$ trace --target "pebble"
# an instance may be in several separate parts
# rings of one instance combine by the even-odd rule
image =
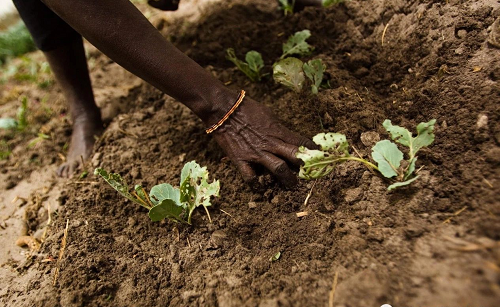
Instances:
[[[252,201],[248,203],[249,208],[252,209],[256,208],[257,207],[257,203]]]
[[[365,146],[370,147],[374,146],[379,140],[380,142],[380,136],[377,132],[371,131],[366,132],[362,133],[360,137],[361,141]]]
[[[476,124],[478,129],[485,128],[487,127],[488,123],[488,116],[484,114],[480,114],[478,117],[477,123]]]

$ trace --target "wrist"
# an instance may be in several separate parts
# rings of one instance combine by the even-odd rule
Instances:
[[[221,120],[227,113],[232,107],[239,97],[239,93],[230,90],[224,87],[225,88],[216,89],[210,94],[203,106],[196,110],[193,109],[193,111],[204,123],[207,128],[212,126]]]

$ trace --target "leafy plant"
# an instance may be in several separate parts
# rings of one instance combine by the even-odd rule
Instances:
[[[288,87],[292,89],[297,92],[301,92],[305,79],[303,69],[302,70],[303,62],[295,57],[291,57],[280,60],[273,65],[273,77],[275,81]]]
[[[279,0],[280,8],[284,11],[284,15],[293,14],[294,10],[295,0]]]
[[[109,184],[123,196],[135,203],[140,205],[149,210],[149,216],[152,221],[159,221],[166,218],[173,221],[191,224],[191,218],[192,214],[197,207],[203,206],[211,222],[211,219],[207,207],[211,206],[210,197],[219,195],[220,185],[218,180],[208,183],[208,172],[206,167],[201,167],[194,160],[185,164],[181,172],[181,177],[180,188],[175,188],[166,182],[153,187],[148,195],[142,186],[136,185],[130,194],[129,188],[119,174],[113,173],[109,173],[98,167],[94,172],[95,175],[99,175]]]
[[[325,66],[322,62],[321,59],[314,59],[309,61],[303,65],[303,70],[305,74],[309,79],[312,83],[311,88],[311,92],[314,94],[318,94],[319,88],[321,84],[323,79],[323,75],[326,67]]]
[[[393,140],[402,145],[408,147],[409,151],[408,154],[409,158],[404,165],[400,162],[404,161],[403,154],[394,143],[387,140],[378,142],[372,149],[372,158],[378,163],[380,171],[385,177],[390,178],[396,176],[399,182],[389,186],[389,190],[409,184],[418,178],[418,176],[409,179],[414,172],[417,159],[416,154],[421,148],[426,147],[432,144],[435,138],[434,131],[434,125],[437,120],[434,119],[426,123],[421,123],[417,125],[417,136],[413,137],[411,132],[404,128],[399,126],[393,125],[390,120],[386,119],[383,124],[384,128],[389,132]]]
[[[0,128],[5,129],[17,129],[18,131],[22,131],[28,126],[27,115],[27,109],[28,111],[27,102],[27,97],[23,96],[21,100],[21,105],[18,109],[17,112],[16,119],[10,118],[0,118]]]
[[[351,160],[361,162],[368,166],[380,172],[384,177],[389,178],[396,177],[397,182],[389,186],[388,190],[407,185],[416,180],[418,176],[411,178],[415,170],[415,165],[417,160],[416,153],[423,147],[429,146],[433,142],[435,137],[433,133],[434,129],[435,119],[425,123],[420,123],[417,127],[417,136],[413,137],[411,133],[406,129],[402,127],[392,125],[390,120],[385,120],[383,125],[390,134],[392,139],[404,146],[409,147],[409,159],[403,164],[404,156],[395,143],[388,140],[383,140],[376,143],[372,149],[372,158],[378,165],[378,167],[367,160],[351,156],[348,150],[349,145],[344,135],[336,133],[320,133],[313,138],[314,142],[321,147],[321,150],[311,150],[301,146],[295,156],[305,162],[300,168],[299,177],[305,179],[313,179],[325,176],[332,172],[336,166],[346,161]]]
[[[302,56],[311,53],[314,48],[305,41],[311,36],[310,30],[305,30],[299,31],[294,34],[290,36],[286,43],[284,43],[282,47],[283,53],[280,59],[284,59],[286,57],[290,55],[297,55]]]
[[[233,48],[226,49],[227,56],[225,57],[232,62],[237,66],[239,70],[243,72],[251,81],[256,82],[260,81],[262,76],[259,71],[264,67],[264,63],[262,57],[260,53],[256,51],[250,51],[246,53],[245,60],[246,62],[241,61],[236,57],[235,52]]]

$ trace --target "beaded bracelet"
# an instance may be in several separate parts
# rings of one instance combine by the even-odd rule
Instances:
[[[223,124],[242,102],[245,96],[245,91],[243,90],[242,89],[235,103],[229,111],[225,114],[221,120],[212,126],[210,128],[206,129],[206,133],[209,134],[216,130],[218,128]]]

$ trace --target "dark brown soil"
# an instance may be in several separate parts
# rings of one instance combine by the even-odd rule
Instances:
[[[387,182],[358,163],[345,163],[328,177],[314,182],[301,181],[296,190],[284,191],[270,175],[263,172],[258,189],[249,188],[212,138],[205,134],[203,125],[187,108],[146,84],[129,88],[120,103],[129,111],[115,117],[98,143],[88,168],[100,167],[120,173],[129,183],[150,187],[163,181],[177,184],[183,163],[193,160],[207,166],[212,176],[221,180],[221,195],[210,209],[212,224],[202,210],[193,215],[193,226],[151,222],[144,209],[127,201],[96,177],[59,184],[62,188],[61,205],[41,251],[21,261],[4,264],[18,273],[24,284],[0,293],[0,303],[11,306],[327,306],[334,276],[338,274],[333,306],[379,306],[386,303],[396,306],[497,306],[500,301],[500,120],[500,50],[488,44],[488,28],[500,15],[500,2],[491,0],[473,1],[352,1],[326,9],[311,9],[283,18],[273,1],[245,1],[208,5],[197,23],[187,24],[157,17],[153,23],[187,54],[235,90],[244,88],[253,98],[271,107],[289,128],[309,137],[326,130],[344,133],[361,155],[369,156],[370,148],[361,142],[361,135],[369,131],[388,138],[381,124],[385,118],[412,129],[420,122],[437,119],[435,144],[419,153],[420,178],[408,187],[388,193]],[[332,89],[321,90],[318,96],[293,93],[268,80],[253,85],[225,59],[225,48],[234,47],[240,57],[251,49],[262,53],[269,72],[273,61],[281,55],[281,44],[292,33],[309,28],[314,51],[308,58],[320,58],[326,63]],[[95,82],[120,87],[105,71],[114,64],[97,55],[101,69],[93,74]],[[66,222],[69,221],[67,244],[61,262],[41,260],[58,257]],[[27,157],[21,155],[5,162],[11,165]],[[282,257],[271,263],[269,258],[279,251]],[[64,144],[63,140],[52,148],[56,154]],[[305,211],[309,214],[298,219],[296,213]],[[56,268],[61,269],[53,287]],[[58,162],[53,158],[40,164]],[[37,220],[36,213],[27,220]]]

